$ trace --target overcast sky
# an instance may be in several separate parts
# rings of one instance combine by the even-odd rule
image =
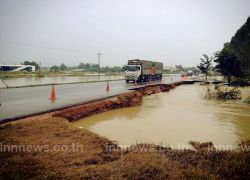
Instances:
[[[181,64],[184,66],[194,66],[198,64],[203,53],[210,54],[221,49],[224,43],[230,40],[237,30],[246,22],[247,18],[250,14],[250,0],[0,0],[0,63],[19,63],[26,60],[33,60],[39,62],[44,66],[59,65],[63,63],[69,66],[77,65],[81,62],[97,63],[97,54],[98,50],[102,51],[101,62],[102,66],[110,65],[109,66],[126,64],[127,60],[136,58],[143,59],[161,61],[166,65],[172,65]]]

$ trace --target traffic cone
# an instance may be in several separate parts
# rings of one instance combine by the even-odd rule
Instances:
[[[51,98],[51,101],[55,101],[56,99],[56,94],[55,89],[53,84],[51,94],[50,100]]]
[[[109,92],[110,90],[109,82],[107,80],[106,91]]]

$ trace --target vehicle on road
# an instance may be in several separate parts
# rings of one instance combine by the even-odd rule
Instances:
[[[184,73],[181,75],[182,77],[187,76],[193,76],[194,74],[195,73],[191,70],[187,71],[189,72]]]
[[[134,60],[128,60],[128,64],[126,65],[125,72],[125,79],[127,83],[131,82],[135,82],[137,83],[154,81],[163,79],[162,78],[163,70],[163,63],[159,62],[147,61],[149,60],[132,59]]]

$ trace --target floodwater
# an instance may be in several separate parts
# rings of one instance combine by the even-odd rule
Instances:
[[[236,143],[242,140],[250,139],[250,106],[241,102],[221,102],[213,100],[208,100],[204,99],[206,86],[194,85],[182,85],[166,93],[161,93],[149,96],[143,98],[143,102],[142,106],[136,107],[125,108],[102,113],[74,122],[74,126],[82,128],[86,128],[92,131],[117,142],[122,147],[138,143],[153,143],[163,145],[168,145],[174,148],[192,148],[188,143],[191,140],[202,142],[211,141],[215,144],[217,148],[224,149],[230,149],[235,148]],[[243,88],[244,96],[250,95],[250,88]]]
[[[51,84],[55,83],[57,84],[62,83],[66,83],[83,82],[100,81],[109,80],[113,80],[124,79],[124,76],[120,75],[99,75],[101,76],[95,75],[85,75],[81,76],[64,76],[46,77],[31,77],[13,78],[8,78],[3,81],[10,87],[22,86],[35,85]],[[0,83],[0,87],[5,87],[3,83],[1,81]]]

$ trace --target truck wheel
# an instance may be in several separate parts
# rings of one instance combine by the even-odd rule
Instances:
[[[129,83],[129,80],[126,80],[126,83]]]

